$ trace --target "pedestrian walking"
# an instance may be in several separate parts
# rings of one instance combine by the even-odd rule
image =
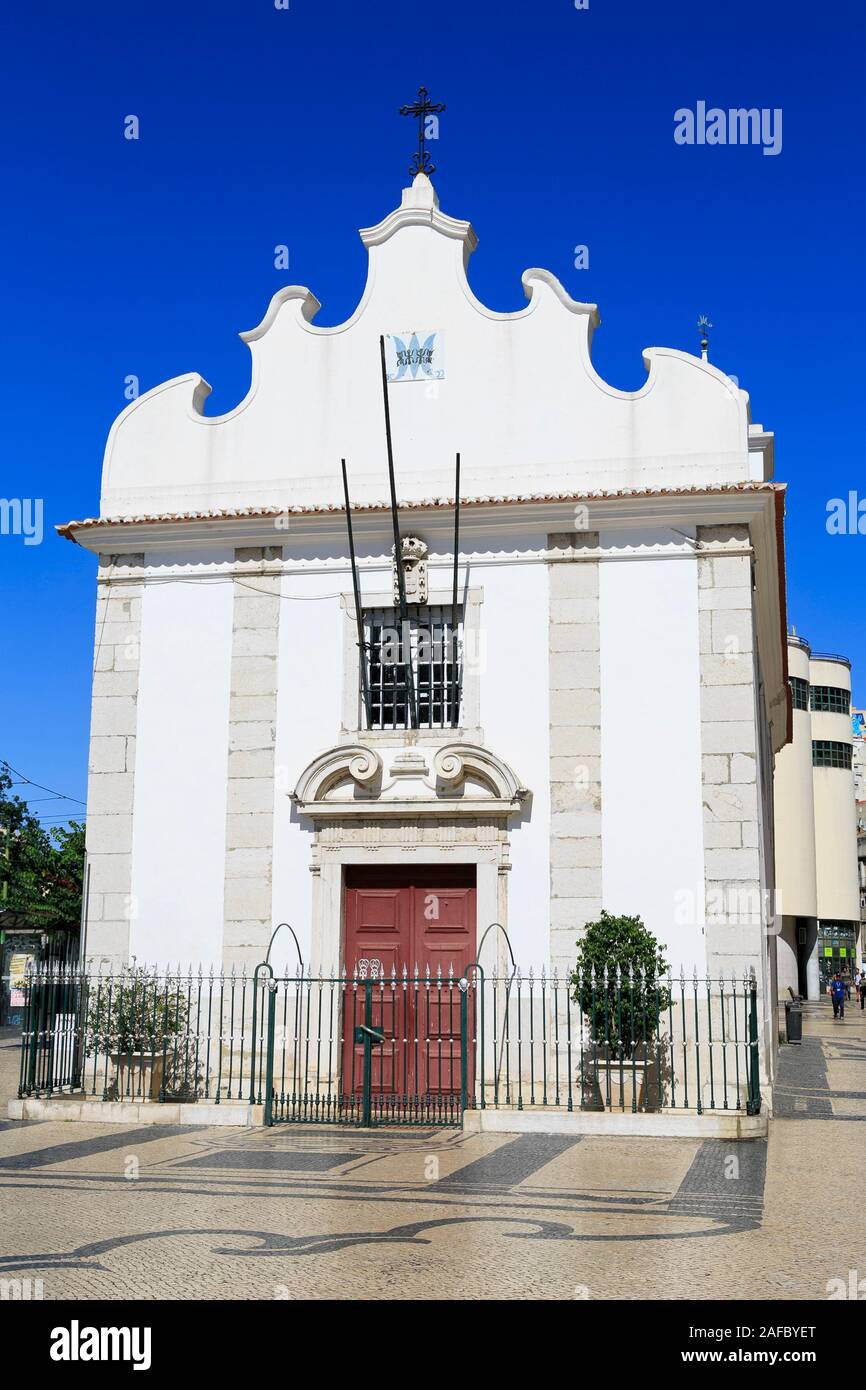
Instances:
[[[861,971],[859,983],[859,994],[861,1011],[866,1007],[866,975]]]
[[[829,991],[833,1008],[834,1019],[839,1018],[844,1020],[845,986],[840,976],[839,972],[836,972],[831,981],[829,987]]]

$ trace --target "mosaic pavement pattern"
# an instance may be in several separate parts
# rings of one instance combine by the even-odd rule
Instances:
[[[828,1280],[866,1277],[866,1224],[860,1214],[866,1180],[862,1121],[866,1119],[866,1021],[858,1009],[836,1025],[824,1003],[807,1008],[802,1048],[782,1049],[777,1106],[768,1142],[463,1134],[457,1130],[339,1130],[309,1125],[252,1130],[0,1122],[0,1279],[41,1279],[45,1298],[292,1299],[296,1298],[433,1299],[827,1298]],[[0,1086],[10,1095],[15,1046],[0,1040]]]

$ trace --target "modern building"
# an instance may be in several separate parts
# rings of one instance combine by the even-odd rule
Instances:
[[[866,956],[866,710],[853,709],[852,716],[854,786],[857,816],[859,884],[860,888],[861,956]]]
[[[776,758],[774,806],[778,899],[777,978],[781,996],[790,988],[811,999],[819,998],[835,970],[851,972],[862,955],[857,818],[854,781],[850,662],[843,656],[813,653],[801,636],[788,637],[788,663],[793,709],[793,739]]]
[[[164,383],[132,402],[113,425],[105,453],[100,517],[65,524],[60,533],[99,555],[88,815],[88,958],[252,966],[263,958],[274,923],[290,922],[313,969],[352,969],[371,947],[388,969],[470,961],[488,924],[504,923],[522,966],[570,968],[578,936],[601,910],[641,914],[676,970],[741,980],[753,970],[768,1021],[773,885],[772,762],[789,735],[781,486],[773,482],[773,435],[751,421],[747,393],[708,360],[669,348],[646,349],[647,384],[627,393],[600,379],[591,361],[597,306],[575,301],[548,270],[524,272],[525,308],[495,312],[476,299],[465,272],[477,238],[469,223],[443,214],[431,181],[420,172],[385,219],[360,233],[370,258],[366,287],[352,317],[335,327],[316,327],[317,298],[299,285],[279,290],[258,327],[242,335],[253,355],[250,393],[224,416],[205,414],[209,386],[195,373]],[[447,901],[448,929],[430,931],[418,903]],[[350,546],[341,459],[347,460],[355,559]],[[638,690],[643,739],[637,769],[632,728]],[[385,404],[394,460],[394,493],[390,493]],[[378,924],[365,940],[365,910]]]

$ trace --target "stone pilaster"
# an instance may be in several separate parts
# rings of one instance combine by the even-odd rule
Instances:
[[[89,873],[86,950],[88,960],[122,962],[128,959],[131,918],[136,914],[131,892],[133,799],[140,656],[143,553],[119,556],[100,555],[97,593],[87,805],[86,841]]]
[[[765,905],[761,891],[755,667],[752,596],[752,559],[748,526],[697,527],[700,645],[702,776],[706,917],[706,952],[709,974],[741,975],[753,965],[759,980],[763,975]]]
[[[549,657],[551,826],[550,835],[551,963],[562,971],[573,966],[576,942],[586,922],[597,919],[602,903],[600,673],[598,533],[581,532],[549,536]]]
[[[281,603],[280,549],[271,547],[237,549],[235,563],[244,570],[234,581],[225,862],[223,965],[251,967],[263,959],[272,928],[271,909],[279,620]]]

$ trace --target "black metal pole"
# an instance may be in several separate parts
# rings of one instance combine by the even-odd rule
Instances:
[[[454,555],[453,571],[452,614],[452,708],[451,722],[453,728],[459,724],[460,683],[458,667],[459,646],[458,641],[458,575],[459,541],[460,491],[460,452],[456,453],[455,492]]]
[[[400,628],[400,648],[403,659],[402,663],[407,701],[407,721],[410,727],[417,727],[414,684],[412,668],[411,635],[408,631],[408,620],[402,556],[402,547],[399,528],[395,481],[384,336],[380,335],[380,352],[389,474],[395,554],[395,563],[398,586]],[[408,655],[405,650],[407,640],[409,645]]]
[[[368,729],[372,727],[372,707],[369,686],[366,646],[364,639],[364,632],[360,590],[354,545],[346,466],[346,461],[344,457],[341,461],[345,501],[349,551],[352,570],[352,576],[356,618],[361,687]]]

